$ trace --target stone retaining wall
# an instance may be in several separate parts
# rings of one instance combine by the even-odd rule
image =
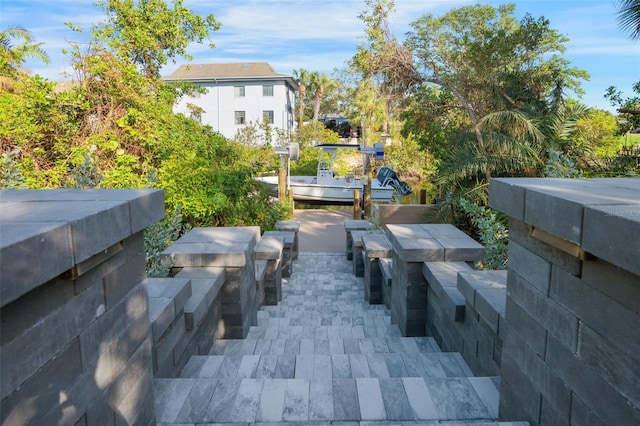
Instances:
[[[0,424],[154,424],[152,374],[152,341],[149,319],[143,229],[164,216],[163,193],[156,190],[62,190],[24,191],[0,190],[0,316],[2,323],[0,342]]]
[[[495,179],[491,181],[490,205],[510,215],[508,290],[506,305],[506,330],[502,349],[500,419],[526,419],[533,425],[571,424],[580,425],[640,424],[640,280],[640,178],[618,179]]]

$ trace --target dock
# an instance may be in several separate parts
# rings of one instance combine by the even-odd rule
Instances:
[[[300,221],[299,240],[299,252],[332,253],[344,252],[345,248],[345,238],[344,221],[349,220],[353,218],[353,213],[351,209],[332,210],[316,209],[295,209],[293,220]]]

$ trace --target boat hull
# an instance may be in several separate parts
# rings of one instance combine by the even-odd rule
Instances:
[[[289,179],[289,189],[293,191],[294,201],[312,204],[352,205],[354,201],[354,190],[358,188],[361,192],[363,187],[360,180],[354,179],[348,182],[343,178],[336,178],[334,183],[330,185],[315,183],[316,178],[309,176],[291,176]],[[372,180],[373,185],[371,189],[371,200],[374,202],[391,202],[394,191],[392,187],[382,187],[377,180]],[[269,176],[267,177],[259,177],[258,180],[268,185],[270,195],[278,197],[278,176]]]

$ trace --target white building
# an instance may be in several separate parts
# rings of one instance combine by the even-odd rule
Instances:
[[[183,65],[170,75],[164,78],[166,82],[185,80],[207,88],[207,93],[191,97],[183,97],[176,106],[175,110],[188,116],[193,116],[189,103],[203,109],[199,118],[202,124],[207,124],[227,138],[233,138],[239,129],[247,124],[268,121],[273,127],[293,131],[295,123],[294,114],[295,95],[299,87],[292,77],[277,73],[267,62],[252,62],[248,63],[200,64]]]

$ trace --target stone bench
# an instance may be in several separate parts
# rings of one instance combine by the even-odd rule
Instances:
[[[268,305],[277,305],[278,301],[282,300],[281,290],[282,272],[282,260],[285,243],[285,239],[284,235],[266,235],[261,238],[255,249],[256,267],[261,269],[260,273],[261,277],[262,285],[258,284],[258,290],[263,296],[259,298],[259,302]]]
[[[187,330],[191,330],[195,329],[199,326],[209,310],[212,308],[225,279],[225,273],[223,268],[215,267],[205,267],[199,268],[185,267],[175,276],[178,278],[186,277],[190,278],[192,287],[192,295],[187,302],[185,306],[185,323]]]
[[[467,314],[465,324],[465,339],[464,346],[476,347],[477,351],[465,351],[463,356],[476,375],[499,375],[501,368],[503,333],[504,335],[507,291],[507,270],[483,271],[459,272],[457,280],[457,288],[465,297]]]
[[[429,289],[429,305],[432,305],[434,309],[439,309],[450,320],[457,322],[464,322],[465,318],[465,299],[463,295],[457,288],[458,273],[472,270],[471,266],[464,262],[425,262],[423,265],[423,274],[428,283]],[[439,324],[434,322],[433,327],[439,327]]]
[[[283,240],[283,247],[281,259],[281,263],[282,277],[290,277],[292,272],[292,262],[294,258],[294,247],[296,239],[296,233],[292,231],[265,231],[262,237],[275,237]]]
[[[384,235],[381,231],[351,231],[352,239],[352,268],[353,274],[357,277],[364,277],[364,247],[363,238],[373,234]]]
[[[379,304],[384,302],[388,307],[390,304],[390,293],[389,286],[391,281],[390,273],[392,246],[385,234],[381,233],[367,233],[361,236],[363,246],[362,257],[365,286],[365,300],[372,304]],[[382,284],[385,280],[389,283],[388,287]],[[388,293],[386,299],[384,292]],[[385,276],[385,272],[390,275]]]
[[[347,260],[353,260],[353,240],[352,231],[367,231],[371,229],[373,225],[366,220],[347,220],[344,222],[344,226],[346,234],[346,252]]]
[[[152,361],[153,369],[155,377],[170,377],[178,372],[180,368],[175,361],[175,356],[187,346],[183,343],[188,340],[185,313],[185,308],[193,296],[191,280],[185,277],[178,278],[148,278],[149,312],[149,317],[152,333]]]
[[[386,259],[382,258],[379,259],[380,265],[380,272],[382,275],[382,299],[385,300],[385,290],[387,287],[391,287],[391,283],[393,282],[392,274],[393,262],[391,259]],[[386,297],[390,297],[389,295]]]
[[[276,222],[275,227],[276,231],[294,232],[294,240],[292,248],[292,259],[294,260],[298,258],[299,244],[299,239],[298,237],[300,225],[300,221],[291,220],[286,221],[280,221]]]
[[[149,314],[149,320],[152,332],[152,341],[154,345],[158,343],[168,329],[178,320],[184,322],[184,308],[188,300],[192,295],[191,279],[183,278],[148,278]]]

